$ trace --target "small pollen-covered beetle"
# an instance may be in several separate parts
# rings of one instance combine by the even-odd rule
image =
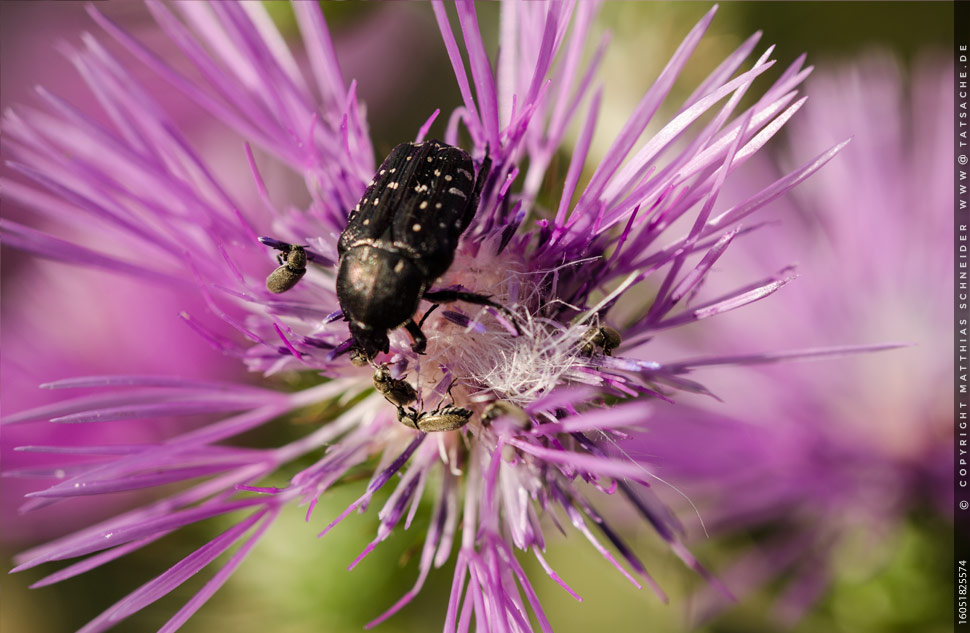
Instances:
[[[279,249],[283,251],[277,256],[280,266],[269,275],[266,280],[266,286],[269,291],[277,294],[282,293],[293,288],[306,273],[307,255],[305,249],[298,245],[286,245],[287,250]]]
[[[510,402],[501,400],[497,400],[486,406],[481,415],[481,423],[485,426],[489,426],[496,420],[503,417],[508,419],[521,429],[527,429],[531,427],[532,423],[529,415],[521,408]]]
[[[457,430],[465,426],[473,414],[470,410],[460,407],[449,405],[430,412],[419,412],[411,407],[398,407],[397,418],[400,423],[410,428],[422,431],[426,433]]]
[[[373,377],[373,382],[375,389],[383,395],[387,401],[398,407],[402,407],[415,401],[417,397],[416,390],[407,381],[400,379],[394,379],[391,374],[386,365],[379,365],[375,370]]]
[[[603,354],[607,356],[611,356],[613,351],[621,344],[622,340],[620,333],[612,327],[606,326],[591,326],[584,335],[581,342],[580,352],[591,357],[598,349],[602,349]]]

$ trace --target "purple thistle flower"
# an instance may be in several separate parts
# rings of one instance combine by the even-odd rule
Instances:
[[[725,573],[728,586],[747,593],[770,583],[780,586],[776,616],[791,622],[804,615],[845,566],[844,552],[864,548],[875,576],[895,552],[906,517],[932,510],[944,517],[952,512],[951,412],[938,387],[952,371],[950,334],[938,327],[951,317],[952,298],[937,280],[948,277],[952,264],[950,206],[951,135],[946,122],[952,109],[952,66],[940,58],[916,64],[908,81],[892,56],[873,53],[846,67],[814,78],[811,87],[814,108],[790,128],[794,147],[810,138],[824,142],[854,130],[853,142],[840,157],[840,169],[823,173],[792,195],[770,239],[745,252],[736,269],[742,275],[783,259],[797,258],[806,272],[797,287],[775,302],[762,303],[744,319],[723,319],[709,329],[703,352],[695,341],[679,340],[679,352],[738,354],[757,341],[807,340],[811,345],[870,340],[910,341],[912,346],[882,358],[859,357],[838,365],[803,363],[775,366],[768,371],[716,376],[707,385],[726,400],[716,408],[657,408],[649,437],[630,450],[650,461],[692,498],[712,535],[753,530],[770,537],[754,539]],[[704,617],[726,604],[712,593],[697,615]],[[777,167],[765,159],[758,170],[769,179]]]
[[[443,140],[493,164],[479,207],[450,268],[434,287],[486,292],[514,313],[518,330],[500,312],[457,304],[426,320],[427,355],[415,355],[401,331],[392,332],[390,353],[378,357],[394,378],[414,385],[422,411],[434,410],[451,400],[474,413],[460,431],[426,434],[398,424],[394,408],[373,390],[372,371],[351,365],[347,324],[341,320],[334,285],[337,239],[375,170],[374,154],[355,80],[346,84],[317,3],[293,4],[307,62],[304,69],[260,4],[148,3],[149,11],[192,66],[183,72],[92,7],[91,17],[133,57],[173,88],[239,134],[260,201],[246,204],[118,57],[90,35],[70,55],[104,108],[100,122],[44,88],[38,91],[44,107],[9,110],[2,124],[14,168],[26,181],[5,179],[6,198],[34,209],[61,230],[60,236],[4,219],[5,244],[76,266],[94,267],[202,297],[215,320],[184,312],[180,318],[212,346],[267,377],[261,386],[158,375],[99,375],[52,382],[48,388],[94,391],[4,418],[5,424],[41,420],[73,424],[204,414],[210,423],[153,444],[51,447],[52,452],[94,455],[101,459],[28,496],[25,512],[79,497],[185,482],[184,488],[166,497],[17,556],[16,572],[56,560],[84,557],[38,582],[37,587],[74,577],[204,519],[233,514],[235,525],[108,609],[82,630],[101,631],[165,595],[235,546],[233,555],[161,630],[176,630],[227,580],[287,503],[302,504],[309,519],[319,498],[353,469],[371,472],[365,493],[321,531],[321,537],[352,512],[365,510],[384,487],[393,489],[380,509],[378,534],[352,567],[398,529],[408,529],[423,496],[435,499],[414,588],[370,624],[382,622],[414,598],[430,572],[455,554],[457,565],[444,630],[520,631],[552,628],[514,552],[531,552],[554,580],[571,590],[544,561],[542,520],[568,523],[635,585],[648,584],[663,598],[641,560],[595,509],[590,490],[621,498],[653,526],[686,565],[711,578],[681,543],[680,525],[652,498],[650,468],[608,450],[612,442],[638,432],[650,415],[648,400],[705,388],[684,376],[699,364],[773,361],[770,354],[665,363],[650,360],[651,341],[663,331],[733,310],[772,294],[792,279],[785,271],[725,290],[715,299],[682,309],[736,236],[753,228],[740,222],[808,177],[843,148],[842,141],[731,207],[717,204],[727,175],[748,161],[803,105],[796,89],[810,71],[799,58],[745,110],[739,106],[755,79],[773,65],[770,47],[746,71],[741,68],[758,43],[754,35],[719,65],[651,139],[639,141],[714,16],[713,9],[691,30],[640,102],[585,186],[580,185],[602,98],[596,72],[606,39],[584,63],[597,6],[593,3],[503,3],[498,60],[488,58],[473,3],[432,4],[464,103],[447,118]],[[323,403],[340,412],[304,437],[279,446],[233,447],[231,439],[307,406]],[[275,254],[257,240],[260,235],[308,247],[315,257],[302,281],[286,295],[270,294],[264,284]],[[302,178],[310,203],[280,207],[260,174],[278,163]],[[548,170],[571,124],[580,132],[563,181]],[[281,391],[272,376],[301,371],[315,384],[293,392]],[[616,354],[590,337],[607,324],[623,336]],[[313,461],[285,482],[275,473],[297,459]],[[487,425],[480,416],[492,402],[506,407]],[[416,143],[428,136],[437,111],[415,132]],[[538,193],[553,186],[560,201],[548,206]]]
[[[171,316],[181,309],[193,312],[205,309],[200,297],[160,290],[157,286],[95,271],[75,268],[66,275],[63,265],[7,250],[3,259],[2,324],[0,331],[0,401],[4,412],[16,412],[49,404],[63,397],[63,393],[37,388],[37,384],[88,373],[136,373],[150,365],[155,372],[228,380],[238,380],[245,370],[237,361],[199,343],[197,335]],[[8,547],[36,543],[109,516],[126,504],[118,495],[101,495],[76,504],[60,504],[20,521],[15,519],[24,494],[37,489],[37,478],[46,472],[71,470],[74,462],[90,461],[91,456],[38,453],[23,445],[44,446],[83,443],[154,443],[186,426],[185,418],[159,418],[148,424],[128,424],[124,421],[95,425],[33,424],[5,427],[0,435],[0,457],[6,478],[0,486],[0,541]],[[1,37],[5,59],[16,59],[18,63],[4,65],[0,110],[29,97],[40,76],[80,108],[97,109],[97,102],[71,64],[55,50],[38,50],[37,41],[56,41],[90,24],[82,4],[60,4],[54,16],[46,7],[26,2],[4,5]],[[171,93],[162,103],[182,129],[196,122],[191,109],[177,107],[182,100]],[[3,200],[3,216],[28,221],[34,213]],[[148,335],[166,343],[161,349],[144,344]],[[65,327],[65,305],[70,307],[70,327]]]

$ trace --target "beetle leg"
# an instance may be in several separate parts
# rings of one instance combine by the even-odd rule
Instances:
[[[452,389],[457,379],[453,377],[447,389],[447,393],[453,405],[455,404],[455,400],[453,395],[452,393]]]
[[[400,423],[408,427],[416,430],[420,430],[417,423],[422,416],[414,408],[410,407],[405,408],[398,405],[397,412],[397,418]]]
[[[421,319],[418,323],[418,328],[421,328],[432,312],[439,307],[439,304],[435,303],[425,312]]]
[[[412,319],[410,319],[403,325],[412,338],[413,339],[413,343],[411,347],[412,351],[418,354],[424,354],[426,347],[428,341],[421,330],[420,325],[416,324]],[[423,324],[424,319],[422,319]]]
[[[472,304],[492,307],[501,311],[509,320],[515,328],[518,334],[522,333],[515,316],[508,308],[494,301],[488,296],[476,293],[452,290],[437,290],[439,291],[426,292],[423,297],[427,300],[437,303],[447,303],[461,301]]]

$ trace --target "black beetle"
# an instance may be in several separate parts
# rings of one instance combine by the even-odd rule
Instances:
[[[350,217],[338,243],[339,267],[336,285],[338,299],[356,344],[368,359],[389,349],[388,331],[404,326],[413,338],[412,350],[422,354],[427,342],[419,325],[413,319],[422,298],[438,303],[462,301],[504,309],[484,295],[453,290],[427,292],[432,283],[450,268],[461,235],[474,218],[491,165],[490,158],[485,158],[475,178],[472,158],[461,149],[432,140],[422,143],[404,143],[395,147],[384,161]]]
[[[481,194],[490,171],[491,161],[485,156],[476,178],[471,157],[461,149],[433,140],[421,143],[403,143],[394,148],[384,161],[349,218],[338,240],[339,263],[336,284],[337,298],[356,346],[351,352],[353,358],[371,360],[379,353],[389,351],[388,332],[404,325],[413,340],[412,351],[423,353],[427,343],[420,326],[434,308],[428,309],[420,324],[412,320],[422,299],[437,303],[460,301],[493,307],[505,313],[519,331],[514,316],[504,307],[482,294],[448,289],[429,292],[430,285],[450,268],[461,236],[476,214]],[[283,251],[287,263],[297,247],[268,238],[259,238],[266,244]],[[294,285],[300,277],[281,266],[267,281],[278,275],[286,275],[286,290]],[[319,257],[305,250],[308,261]]]

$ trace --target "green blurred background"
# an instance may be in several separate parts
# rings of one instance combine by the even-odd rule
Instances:
[[[417,575],[416,562],[424,528],[420,518],[408,532],[394,535],[351,573],[345,568],[367,544],[377,528],[374,514],[354,515],[321,540],[314,535],[363,491],[364,481],[344,485],[323,499],[309,525],[303,522],[303,508],[288,508],[224,589],[184,627],[184,631],[356,632],[409,589]],[[708,33],[675,89],[683,97],[728,53],[756,29],[765,32],[758,49],[775,42],[780,69],[804,51],[816,67],[835,65],[873,48],[892,50],[907,64],[927,53],[947,54],[952,40],[952,3],[943,2],[729,2],[722,5]],[[763,615],[774,594],[769,591],[751,597],[698,629],[712,633],[767,633],[771,631],[870,633],[941,632],[950,628],[950,595],[942,580],[950,577],[951,526],[945,518],[917,512],[910,516],[877,571],[859,572],[849,555],[820,603],[792,630],[767,624]],[[420,2],[395,4],[347,2],[323,5],[349,79],[356,78],[367,107],[378,154],[409,137],[436,106],[446,114],[459,100],[429,5]],[[597,630],[671,632],[688,631],[689,592],[700,583],[646,528],[638,528],[629,538],[671,599],[665,606],[647,589],[637,591],[578,536],[567,540],[549,530],[549,562],[585,600],[578,604],[547,577],[530,556],[521,557],[556,631],[574,633]],[[50,572],[47,568],[1,578],[3,633],[72,631],[229,524],[213,521],[181,531],[102,569],[49,588],[27,590],[29,584]],[[599,22],[615,34],[604,68],[604,138],[609,125],[621,124],[688,29],[711,7],[707,2],[606,2]],[[387,633],[440,630],[454,568],[434,571],[417,600],[377,630]],[[414,57],[401,56],[411,72],[367,67],[374,60],[343,58],[364,42],[375,23],[391,22],[401,42],[414,46]],[[208,578],[206,574],[112,629],[130,632],[151,631],[162,625]],[[745,539],[735,536],[728,542],[713,539],[693,544],[694,552],[714,571]],[[5,28],[32,29],[45,16],[26,3],[3,2]],[[75,3],[57,3],[47,9],[76,14],[78,27],[94,31]],[[494,34],[498,14],[492,6],[482,8],[482,28]],[[274,17],[292,31],[292,17],[285,5],[271,2]],[[114,5],[107,10],[136,16],[142,7]],[[6,543],[4,560],[26,545]],[[54,41],[36,41],[38,49],[53,47]],[[4,67],[13,62],[8,49],[3,56]],[[380,494],[371,506],[379,508],[384,500]]]

